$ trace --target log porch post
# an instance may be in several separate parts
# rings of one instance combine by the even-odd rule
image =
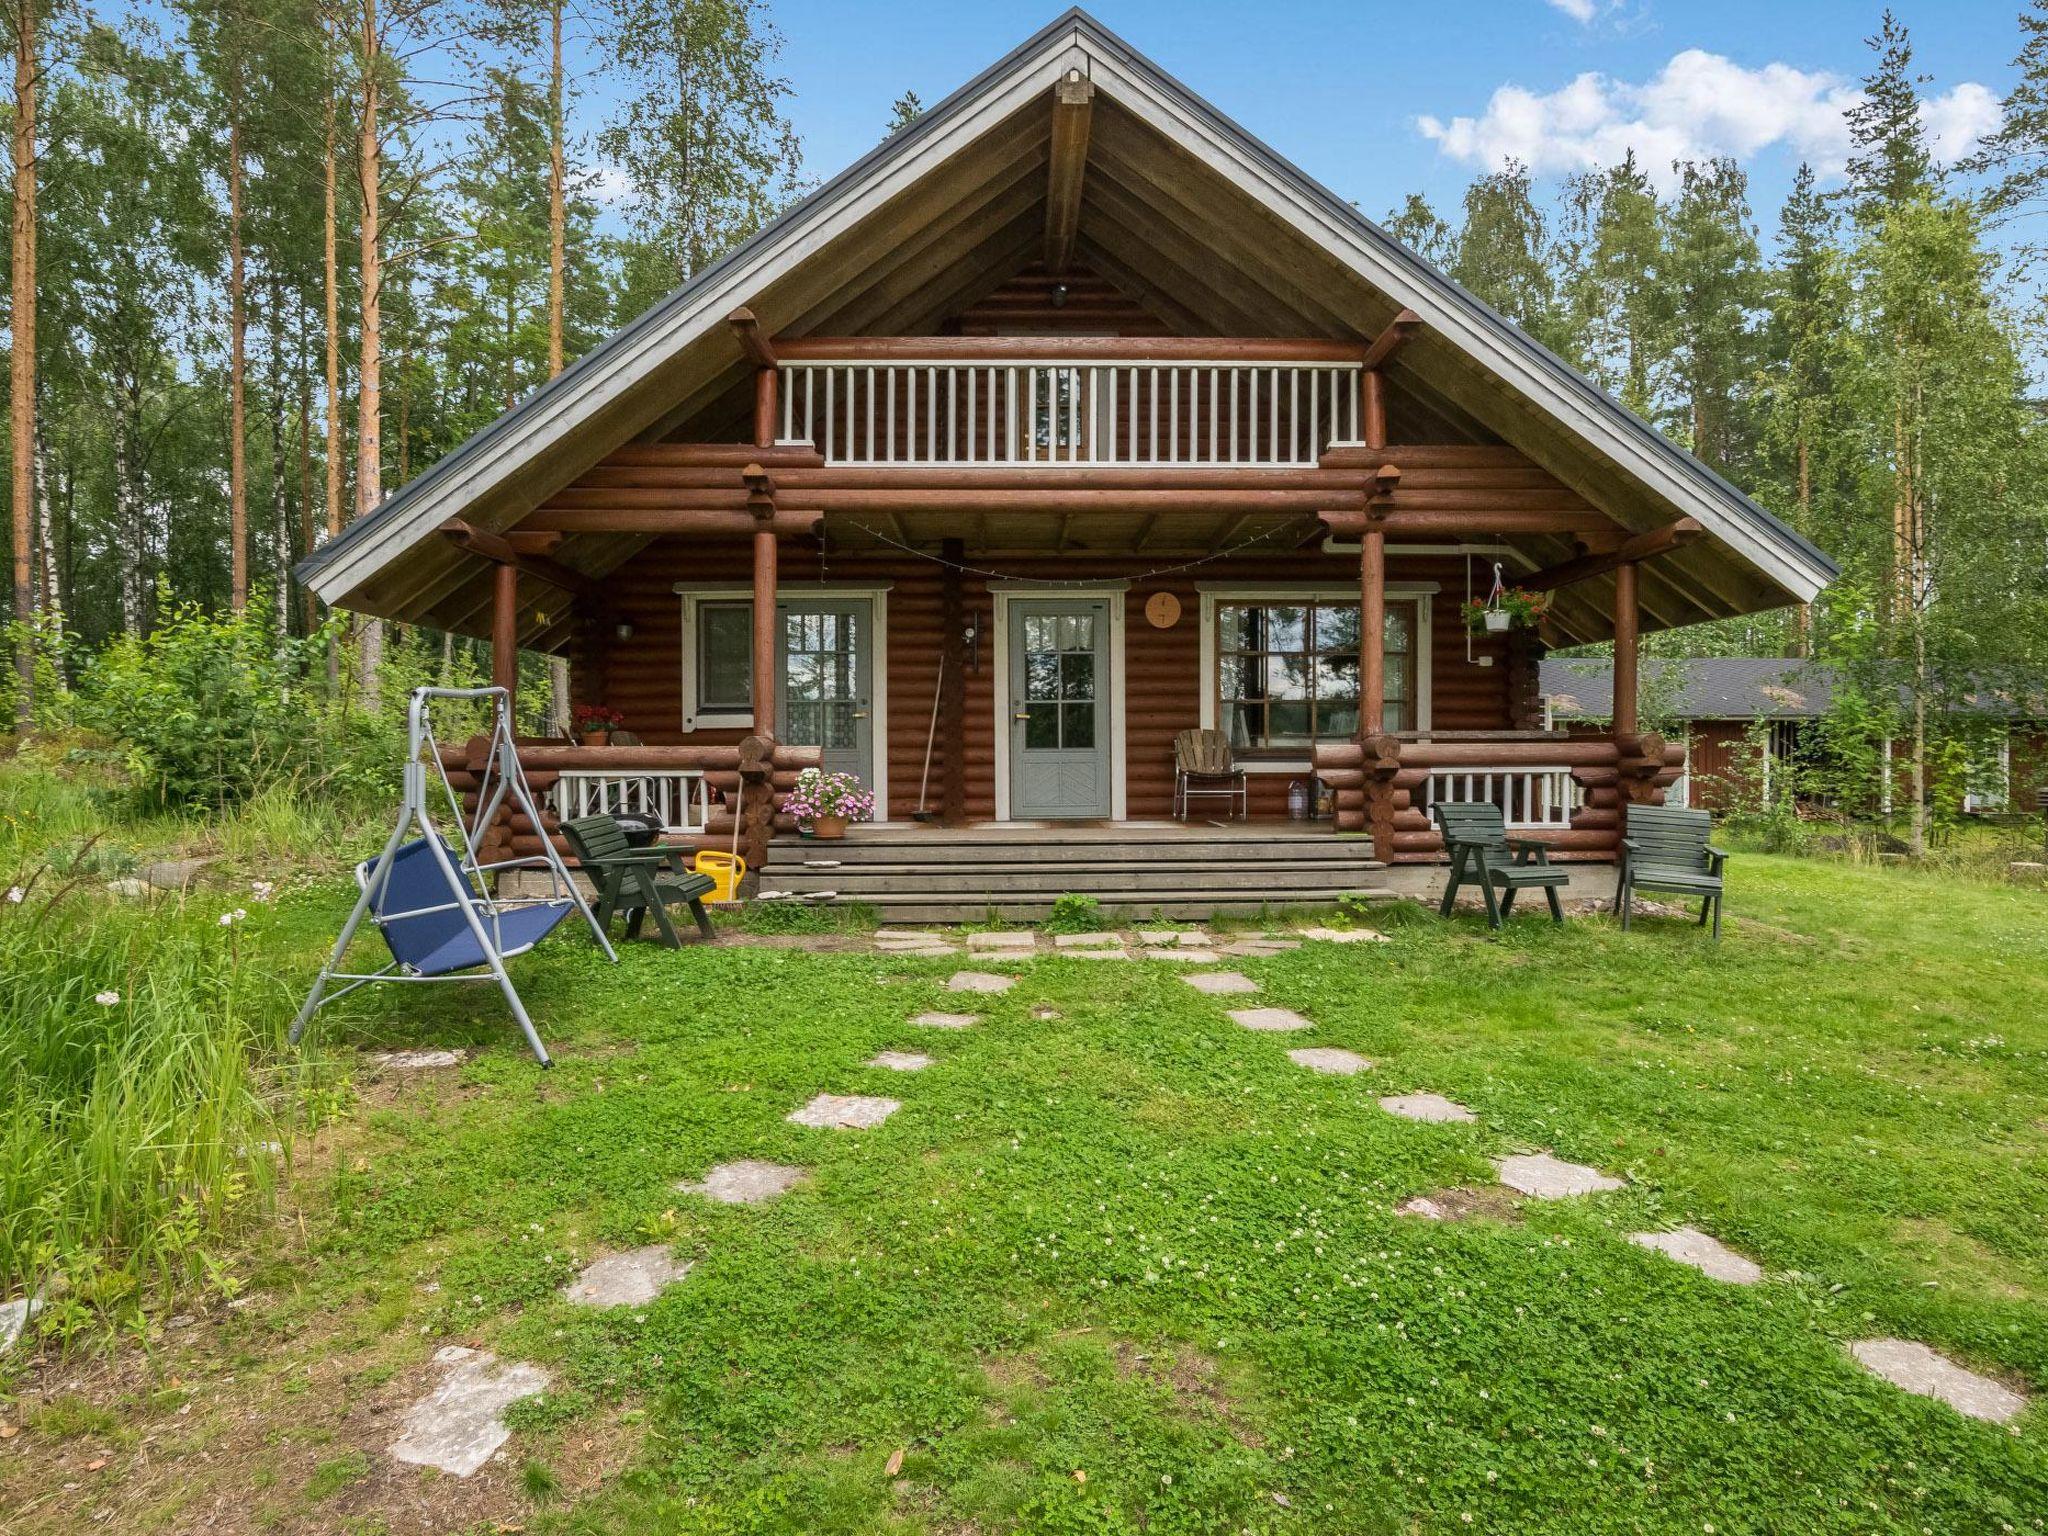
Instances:
[[[1385,731],[1385,625],[1386,607],[1384,499],[1398,481],[1398,471],[1383,465],[1375,477],[1375,490],[1361,534],[1360,589],[1360,738],[1365,779],[1365,820],[1374,842],[1374,858],[1386,863],[1392,860],[1397,793],[1393,781],[1399,765],[1399,743]],[[1360,435],[1367,449],[1384,449],[1386,442],[1385,400],[1380,366],[1400,342],[1388,343],[1388,336],[1405,335],[1391,328],[1372,349],[1360,380]]]
[[[752,651],[753,729],[758,736],[774,737],[776,720],[778,655],[776,616],[778,562],[777,536],[773,526],[772,499],[764,516],[757,512],[753,542],[753,570],[752,593],[753,616]]]
[[[1361,539],[1360,728],[1362,736],[1369,739],[1383,733],[1385,726],[1385,670],[1384,643],[1385,621],[1385,532],[1376,521],[1368,525]]]
[[[1614,657],[1612,692],[1613,733],[1617,739],[1634,736],[1638,729],[1639,617],[1636,563],[1620,564],[1615,570]]]
[[[516,706],[518,677],[517,622],[518,566],[509,562],[500,562],[493,565],[492,639],[492,686],[506,688]]]

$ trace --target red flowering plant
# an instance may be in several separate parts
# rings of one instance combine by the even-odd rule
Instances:
[[[609,732],[624,725],[624,717],[621,713],[606,706],[590,704],[578,704],[571,710],[574,728],[578,734]]]
[[[1499,631],[1514,628],[1536,628],[1547,614],[1552,596],[1547,592],[1509,587],[1500,590],[1492,601],[1471,600],[1462,605],[1461,612],[1468,628],[1474,631]]]

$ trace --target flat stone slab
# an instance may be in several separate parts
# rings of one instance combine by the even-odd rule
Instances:
[[[1474,1123],[1477,1117],[1466,1107],[1438,1094],[1430,1093],[1415,1093],[1381,1098],[1378,1105],[1388,1113],[1411,1120],[1433,1123]]]
[[[1007,991],[1016,984],[1016,978],[984,972],[962,971],[951,976],[946,984],[949,991],[991,994]]]
[[[445,1069],[459,1066],[465,1058],[464,1053],[454,1050],[418,1049],[374,1053],[372,1059],[375,1064],[386,1069],[408,1071]]]
[[[142,879],[150,886],[158,889],[183,890],[209,865],[216,861],[214,857],[195,857],[191,858],[160,861],[149,864],[142,871]]]
[[[658,1297],[663,1290],[684,1278],[693,1266],[689,1261],[675,1261],[666,1245],[653,1245],[599,1258],[584,1269],[561,1293],[564,1299],[576,1305],[599,1308],[646,1305]]]
[[[932,1064],[933,1058],[921,1053],[887,1050],[880,1052],[865,1064],[871,1067],[903,1072],[921,1071]]]
[[[1451,1220],[1451,1213],[1436,1201],[1426,1196],[1415,1196],[1395,1208],[1397,1214],[1435,1221]]]
[[[1212,941],[1210,935],[1201,930],[1138,930],[1137,936],[1141,944],[1148,947],[1166,947],[1177,946],[1200,947],[1209,945]]]
[[[1857,1341],[1849,1345],[1850,1354],[1864,1368],[1908,1392],[1935,1399],[1968,1416],[1995,1423],[2006,1423],[2027,1408],[2026,1398],[1994,1380],[1964,1368],[1922,1343],[1891,1338]]]
[[[934,931],[902,928],[883,927],[875,930],[873,936],[877,943],[896,942],[944,942],[944,936]]]
[[[1182,977],[1183,981],[1197,990],[1211,995],[1240,994],[1258,992],[1258,984],[1250,978],[1233,971],[1215,971],[1186,974]]]
[[[846,1129],[864,1129],[879,1126],[901,1107],[900,1101],[883,1097],[820,1094],[806,1105],[785,1117],[789,1122],[817,1128]]]
[[[1733,1284],[1750,1285],[1759,1283],[1764,1272],[1755,1262],[1727,1247],[1711,1236],[1690,1226],[1662,1232],[1637,1232],[1629,1235],[1629,1240],[1637,1245],[1663,1253],[1673,1260],[1697,1269],[1711,1278]]]
[[[952,957],[961,953],[957,948],[942,944],[928,946],[916,945],[892,946],[880,946],[879,953],[886,955],[919,958],[931,958]]]
[[[1219,961],[1220,955],[1212,950],[1192,947],[1175,946],[1148,949],[1144,951],[1145,959],[1184,964],[1213,964]]]
[[[1496,1161],[1496,1169],[1502,1182],[1523,1195],[1545,1199],[1566,1198],[1623,1189],[1625,1181],[1602,1173],[1591,1167],[1564,1162],[1548,1153],[1505,1157]]]
[[[501,1416],[509,1404],[544,1391],[550,1379],[548,1373],[531,1364],[501,1362],[493,1353],[449,1345],[437,1351],[433,1359],[444,1371],[438,1388],[407,1410],[399,1437],[388,1449],[389,1456],[402,1463],[429,1467],[465,1479],[482,1467],[511,1435]]]
[[[41,1295],[32,1295],[17,1298],[0,1305],[0,1353],[4,1353],[18,1341],[34,1318],[41,1312],[44,1304]]]
[[[764,1204],[809,1179],[809,1172],[798,1167],[757,1160],[741,1160],[712,1166],[701,1182],[679,1184],[679,1192],[698,1194],[718,1203],[745,1205]]]
[[[921,1027],[954,1030],[968,1029],[979,1022],[979,1015],[962,1013],[938,1012],[922,1012],[912,1018],[909,1023]]]
[[[1235,941],[1221,946],[1220,952],[1227,955],[1245,957],[1269,956],[1290,951],[1300,947],[1299,941],[1291,940],[1248,939]]]
[[[1321,1075],[1349,1076],[1372,1069],[1373,1063],[1362,1055],[1342,1048],[1322,1047],[1292,1049],[1287,1054],[1293,1062]]]
[[[970,933],[966,937],[966,945],[970,951],[1033,951],[1036,947],[1036,936],[1030,932],[999,931]]]
[[[1313,1028],[1311,1021],[1291,1010],[1275,1007],[1261,1007],[1249,1009],[1231,1010],[1228,1015],[1233,1022],[1246,1029],[1263,1032],[1289,1032]]]
[[[1324,927],[1314,927],[1298,930],[1303,939],[1342,944],[1377,943],[1387,943],[1392,941],[1387,936],[1375,930],[1365,929],[1353,929],[1343,930]]]
[[[1053,945],[1062,950],[1076,950],[1118,948],[1123,943],[1119,934],[1112,932],[1094,933],[1061,933],[1053,936]]]
[[[1083,948],[1064,952],[1061,958],[1088,960],[1119,961],[1127,961],[1132,958],[1129,952],[1122,949]]]

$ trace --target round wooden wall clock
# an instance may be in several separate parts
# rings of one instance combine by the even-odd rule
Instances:
[[[1144,609],[1147,620],[1156,628],[1171,629],[1180,620],[1182,605],[1175,594],[1165,591],[1159,591],[1149,596]]]

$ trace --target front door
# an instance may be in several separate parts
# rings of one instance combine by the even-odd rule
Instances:
[[[792,745],[821,747],[825,771],[854,773],[867,788],[873,789],[873,600],[865,597],[779,601],[782,679],[777,705],[779,739]]]
[[[1010,812],[1013,818],[1105,818],[1110,814],[1112,782],[1109,707],[1110,610],[1107,599],[1012,600],[1008,613],[1009,644]]]

